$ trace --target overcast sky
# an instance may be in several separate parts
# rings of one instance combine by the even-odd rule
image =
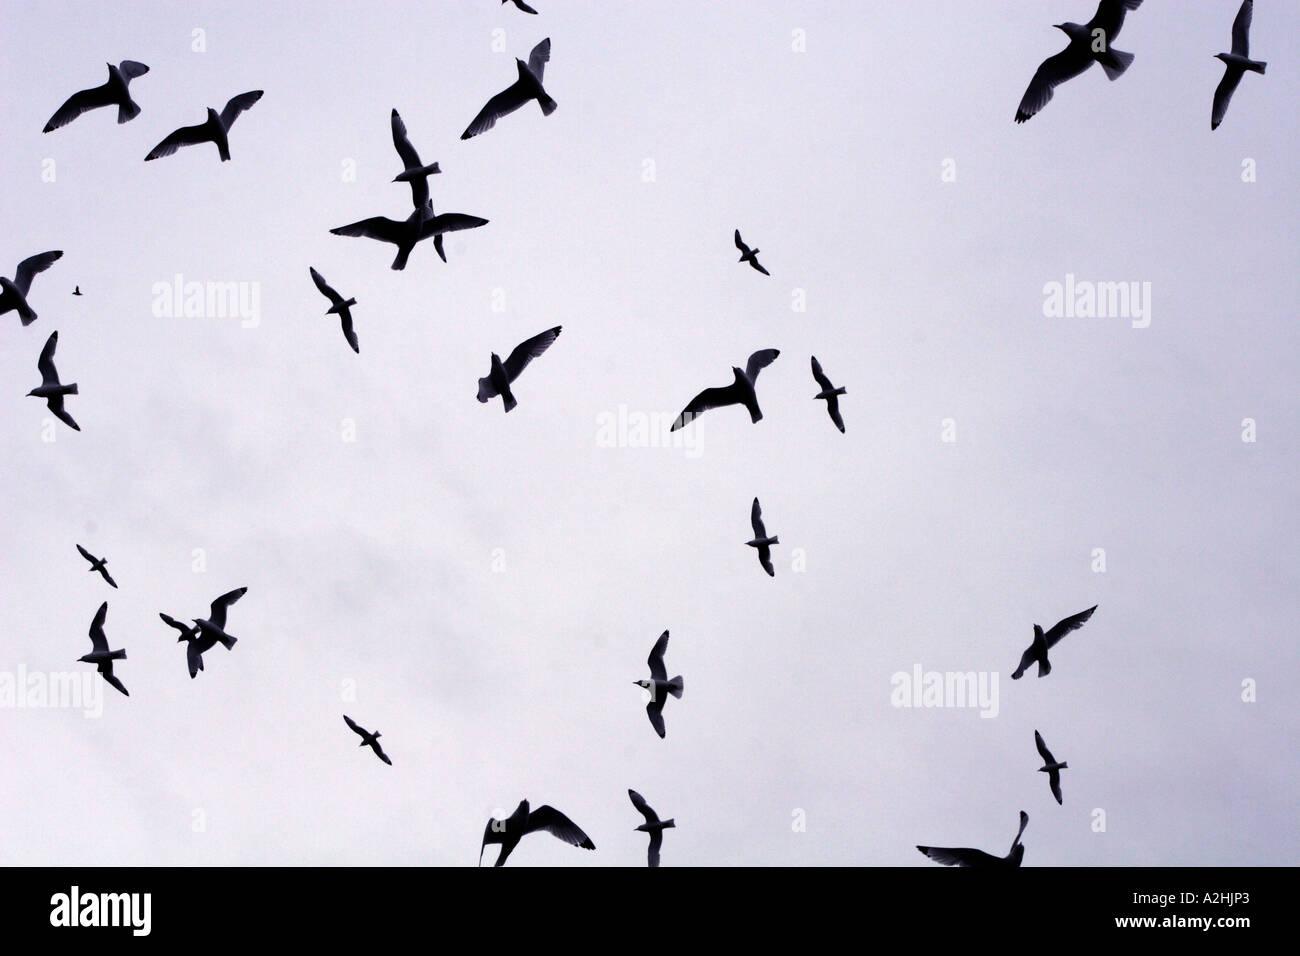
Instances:
[[[1297,857],[1297,406],[1297,7],[1262,0],[1251,44],[1269,74],[1246,76],[1219,131],[1208,119],[1238,3],[1147,0],[1115,43],[1137,59],[1116,83],[1091,69],[1022,127],[1011,120],[1035,67],[1065,44],[1053,23],[1090,18],[1094,0],[880,3],[537,2],[536,18],[489,0],[412,3],[5,3],[0,110],[0,274],[47,248],[65,256],[32,284],[36,324],[1,316],[0,673],[86,671],[87,628],[101,600],[129,699],[105,687],[102,717],[49,707],[1,710],[0,861],[13,864],[474,864],[485,822],[525,798],[561,808],[593,837],[595,854],[538,836],[522,843],[510,865],[645,865],[628,786],[679,825],[664,838],[663,864],[926,864],[915,843],[1006,850],[1026,809],[1025,865],[1292,864]],[[447,237],[447,265],[425,243],[394,273],[392,247],[327,231],[366,216],[410,213],[388,127],[395,106],[427,163],[435,209],[487,217],[487,227]],[[672,415],[756,349],[782,350],[758,383],[763,421],[723,408],[690,427],[690,449],[598,441],[602,416]],[[893,707],[891,676],[914,669],[998,674],[998,710]],[[1084,280],[1150,283],[1149,327],[1122,317],[1045,317],[1045,285]],[[40,129],[64,99],[128,57],[151,66],[130,88],[143,113],[122,127],[103,109],[45,136]],[[469,142],[458,135],[547,35],[553,116],[530,105]],[[256,320],[155,315],[155,285],[239,281],[260,297]],[[214,649],[195,681],[159,610],[189,620],[238,585],[250,590],[228,615],[235,650]],[[142,163],[163,136],[252,88],[266,94],[231,130],[229,164],[208,144]],[[517,410],[474,401],[491,356],[554,324],[564,334],[516,383]],[[672,631],[666,666],[687,683],[657,739],[634,681],[662,630]],[[1092,621],[1053,650],[1050,678],[1008,679],[1038,624],[1096,605]],[[35,360],[52,330],[80,432],[47,429]],[[357,302],[355,356],[307,274],[310,265]],[[813,397],[810,354],[846,389],[842,436]],[[778,545],[771,579],[745,544],[755,494]],[[1069,766],[1057,807],[1032,744],[1035,728]],[[358,747],[341,714],[382,732],[392,768]],[[736,262],[734,227],[761,251],[770,279]],[[120,591],[89,573],[74,544],[108,557]]]

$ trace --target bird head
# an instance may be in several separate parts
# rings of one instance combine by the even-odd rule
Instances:
[[[1213,55],[1213,58],[1219,59],[1226,63],[1228,54],[1223,53],[1218,53]]]
[[[635,680],[634,684],[648,690],[652,686],[648,680]]]
[[[733,366],[733,372],[735,380],[738,382],[746,380],[746,376],[744,371],[738,367]]]
[[[207,117],[209,122],[219,121],[219,116],[214,108],[208,107],[207,110]]]

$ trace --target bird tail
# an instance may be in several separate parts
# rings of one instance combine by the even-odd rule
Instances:
[[[447,262],[443,242],[443,234],[439,234],[434,237],[433,244],[436,252],[441,260],[445,263]]]
[[[668,689],[670,694],[679,699],[681,698],[684,690],[684,679],[679,675],[669,680]]]
[[[1254,61],[1246,68],[1252,71],[1264,75],[1266,71],[1267,63],[1266,61]]]
[[[33,310],[24,302],[19,302],[17,309],[22,325],[25,326],[29,325],[37,319],[37,313]]]
[[[550,96],[543,93],[539,100],[539,104],[544,115],[549,116],[556,110],[557,104]]]
[[[1123,74],[1131,64],[1134,59],[1134,54],[1110,48],[1096,58],[1103,68],[1108,78],[1113,81]]]
[[[141,113],[141,108],[132,100],[128,99],[125,104],[120,104],[117,119],[117,124],[123,124],[137,117]]]
[[[112,660],[122,660],[127,658],[127,653],[124,648],[110,652],[107,656],[107,659]]]
[[[60,393],[64,395],[74,395],[78,394],[78,383],[72,383],[62,387]]]
[[[233,649],[233,647],[237,642],[237,638],[229,635],[224,635],[218,639],[227,650]]]

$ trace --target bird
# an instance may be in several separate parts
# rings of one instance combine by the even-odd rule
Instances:
[[[501,844],[501,851],[494,866],[501,867],[524,835],[539,831],[545,831],[571,845],[594,851],[595,845],[585,833],[564,814],[548,805],[544,805],[530,812],[529,800],[521,800],[515,811],[504,820],[490,818],[484,832],[479,861],[480,866],[484,850],[488,844]]]
[[[98,610],[90,626],[89,634],[92,645],[92,652],[81,656],[78,661],[95,664],[98,671],[108,683],[117,689],[124,695],[129,696],[127,689],[113,673],[113,661],[126,659],[128,653],[123,649],[110,651],[103,627],[107,612],[108,604],[104,601]]]
[[[1253,13],[1253,0],[1244,0],[1233,22],[1231,53],[1219,53],[1214,56],[1225,64],[1225,72],[1215,91],[1212,110],[1211,130],[1217,129],[1223,120],[1230,101],[1245,71],[1249,71],[1264,75],[1268,63],[1249,59],[1249,34]]]
[[[409,139],[405,125],[396,109],[392,109],[391,126],[394,145],[404,165],[403,171],[395,177],[394,182],[408,182],[411,188],[414,209],[425,211],[425,218],[431,217],[433,213],[427,179],[428,175],[441,174],[440,163],[422,164],[418,154]],[[443,242],[443,234],[434,235],[434,248],[442,261],[447,262]]]
[[[629,788],[628,794],[634,806],[645,818],[645,823],[635,828],[636,831],[645,832],[649,834],[648,857],[648,867],[657,868],[660,864],[660,853],[664,829],[675,828],[675,822],[672,818],[662,822],[655,812],[638,792]]]
[[[528,14],[538,14],[538,11],[525,3],[521,0],[501,0],[502,4],[513,2],[516,7],[521,11]]]
[[[378,738],[383,735],[378,731],[372,733],[359,726],[348,715],[343,715],[347,725],[362,738],[360,746],[369,746],[380,760],[391,766],[392,762],[379,743]]]
[[[98,572],[105,581],[112,587],[116,589],[118,586],[107,570],[107,558],[96,558],[83,547],[79,544],[76,544],[77,549],[84,558],[90,562],[91,566],[88,570],[92,572]]]
[[[246,593],[248,587],[240,587],[224,594],[213,600],[210,606],[210,615],[208,619],[191,619],[198,630],[196,640],[202,642],[200,653],[204,650],[209,649],[217,643],[223,644],[229,651],[238,640],[224,631],[228,608]]]
[[[149,152],[144,160],[149,161],[172,155],[181,147],[211,142],[217,146],[221,162],[231,160],[228,141],[228,133],[238,116],[258,102],[263,95],[263,91],[256,90],[237,95],[228,101],[220,114],[209,106],[205,122],[196,125],[179,128],[170,134]]]
[[[496,353],[492,353],[489,375],[478,379],[477,399],[481,403],[486,403],[499,394],[502,398],[504,411],[507,413],[517,406],[517,402],[510,387],[531,361],[544,353],[554,342],[561,332],[563,326],[556,326],[531,337],[514,348],[504,363]]]
[[[745,543],[757,550],[760,563],[768,575],[774,577],[774,570],[770,554],[770,546],[780,542],[777,536],[768,536],[762,519],[759,499],[755,496],[751,510],[751,521],[754,538]]]
[[[77,296],[81,296],[84,294],[80,290],[78,285],[74,287],[74,291],[71,295]]]
[[[117,65],[108,62],[109,79],[100,86],[79,91],[67,99],[45,125],[43,132],[48,133],[68,124],[85,112],[98,108],[117,105],[118,109],[117,124],[123,124],[138,116],[142,109],[131,98],[129,92],[130,81],[149,72],[149,66],[133,60],[125,60]]]
[[[34,275],[46,270],[63,255],[62,250],[52,250],[29,257],[18,264],[12,280],[6,277],[0,277],[0,314],[17,311],[23,326],[30,325],[38,316],[28,303],[27,298]]]
[[[517,110],[532,100],[537,100],[544,115],[548,116],[555,111],[557,104],[547,93],[542,84],[545,65],[550,60],[550,39],[546,38],[534,47],[527,64],[516,58],[518,77],[516,82],[490,99],[462,134],[460,139],[465,140],[491,129],[499,119]]]
[[[780,354],[778,349],[766,349],[750,354],[745,371],[733,366],[734,379],[732,385],[706,389],[694,397],[674,422],[669,431],[674,431],[687,425],[706,411],[716,408],[738,404],[744,405],[750,414],[752,423],[757,423],[763,417],[757,401],[755,383],[760,371],[772,363]]]
[[[1086,25],[1070,22],[1053,25],[1069,37],[1069,43],[1065,49],[1044,61],[1037,69],[1022,99],[1015,116],[1016,123],[1023,123],[1041,111],[1051,99],[1056,86],[1083,73],[1095,62],[1099,63],[1110,80],[1115,80],[1125,72],[1135,58],[1133,54],[1114,49],[1111,45],[1119,34],[1127,12],[1139,8],[1143,0],[1100,0],[1096,13]]]
[[[1004,857],[997,857],[978,849],[966,848],[946,848],[922,846],[918,845],[917,849],[928,858],[947,866],[980,867],[996,867],[1000,866],[1019,867],[1024,856],[1024,846],[1020,841],[1028,822],[1028,814],[1022,810],[1020,814],[1020,823],[1019,830],[1008,854]]]
[[[350,307],[357,304],[357,299],[351,298],[345,300],[336,290],[332,288],[314,267],[309,267],[310,274],[316,286],[332,303],[326,314],[335,314],[339,315],[344,336],[353,350],[359,354],[359,344],[353,325]]]
[[[737,261],[742,262],[748,262],[752,268],[761,273],[770,276],[770,273],[760,264],[756,258],[760,250],[756,248],[752,249],[745,244],[738,229],[736,229],[734,235],[735,246],[741,251],[741,258]]]
[[[187,643],[186,655],[188,668],[191,678],[196,677],[198,672],[204,669],[202,654],[216,644],[216,640],[209,638],[200,638],[198,627],[188,627],[168,614],[160,612],[158,617],[181,633],[177,641]]]
[[[814,355],[811,359],[812,374],[822,390],[814,398],[826,401],[829,416],[841,433],[845,433],[845,427],[839,410],[838,396],[846,394],[846,388],[834,386],[824,373],[818,361]]]
[[[636,680],[634,683],[649,692],[650,699],[646,705],[646,709],[650,722],[660,738],[665,738],[666,730],[661,711],[669,694],[680,699],[684,690],[684,680],[680,675],[668,680],[664,657],[669,639],[669,631],[665,630],[653,647],[648,658],[651,680]]]
[[[418,242],[444,233],[480,227],[490,221],[480,217],[457,213],[446,213],[433,216],[431,200],[421,209],[416,209],[401,223],[380,215],[329,230],[332,234],[351,237],[364,237],[398,245],[398,252],[391,266],[393,270],[403,270],[411,253]]]
[[[58,332],[54,330],[49,337],[38,360],[37,366],[42,374],[42,385],[28,393],[28,397],[45,398],[49,409],[54,415],[74,430],[80,431],[80,427],[64,407],[64,396],[78,394],[78,383],[61,384],[52,358],[57,347]]]
[[[1045,772],[1049,774],[1050,789],[1058,804],[1063,804],[1063,800],[1060,782],[1060,770],[1069,768],[1067,762],[1057,762],[1046,745],[1039,731],[1035,730],[1035,743],[1039,753],[1045,762],[1044,766],[1039,768],[1039,772]]]
[[[1034,638],[1032,643],[1022,654],[1018,667],[1011,675],[1012,679],[1019,679],[1032,662],[1038,661],[1038,677],[1045,677],[1052,671],[1047,652],[1067,634],[1081,627],[1091,617],[1097,606],[1092,607],[1060,621],[1045,633],[1039,625],[1034,624]]]

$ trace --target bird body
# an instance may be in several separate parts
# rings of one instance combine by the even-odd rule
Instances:
[[[113,672],[114,661],[126,659],[127,654],[124,649],[110,650],[104,628],[108,604],[103,602],[97,612],[90,627],[89,634],[92,645],[92,651],[80,657],[78,661],[95,664],[98,671],[108,683],[128,697],[129,692]]]
[[[107,562],[107,558],[96,558],[78,543],[76,546],[79,553],[92,565],[87,571],[94,572],[98,572],[105,581],[111,586],[116,589],[118,587],[106,568]]]
[[[502,397],[504,409],[507,413],[517,406],[517,402],[510,387],[531,361],[544,353],[556,341],[563,327],[557,326],[538,334],[518,345],[503,362],[496,353],[492,353],[489,375],[478,379],[477,399],[481,403],[486,403],[498,395]]]
[[[372,733],[359,726],[348,716],[344,714],[344,720],[349,727],[362,738],[358,746],[369,746],[380,760],[391,766],[392,762],[378,742],[378,738],[383,735],[377,731]]]
[[[648,856],[648,867],[655,868],[660,865],[660,856],[663,830],[676,827],[674,819],[660,820],[657,814],[635,790],[629,789],[628,794],[634,806],[643,816],[646,822],[634,828],[638,832],[645,832],[649,835]]]
[[[666,729],[662,715],[663,707],[669,695],[680,699],[684,691],[684,681],[681,675],[668,679],[664,657],[669,640],[669,631],[665,630],[654,645],[647,661],[651,674],[650,680],[638,680],[633,682],[649,692],[650,698],[646,705],[647,714],[652,725],[658,735],[663,739],[666,735]]]
[[[66,125],[87,111],[103,107],[116,105],[118,109],[117,121],[120,125],[138,116],[141,111],[129,94],[130,81],[148,72],[150,67],[137,61],[125,60],[117,65],[108,62],[109,79],[101,86],[82,90],[72,95],[49,120],[42,131],[47,133]]]
[[[0,315],[12,311],[18,312],[22,326],[28,326],[37,319],[37,314],[29,305],[27,299],[34,276],[47,269],[63,255],[62,250],[54,250],[35,255],[21,261],[16,268],[13,278],[0,277]]]
[[[211,142],[217,146],[221,162],[231,160],[228,139],[228,132],[240,114],[249,109],[262,97],[264,91],[256,90],[237,95],[229,100],[219,115],[212,107],[207,108],[205,121],[200,124],[179,128],[166,137],[145,156],[146,161],[172,155],[181,147]]]
[[[750,413],[752,423],[756,423],[763,418],[757,399],[755,384],[761,370],[771,364],[780,354],[778,349],[768,349],[752,353],[744,370],[733,366],[733,382],[730,386],[706,389],[694,397],[674,422],[669,431],[674,431],[687,425],[706,411],[735,404],[743,405]]]
[[[517,58],[517,78],[515,83],[490,99],[462,134],[461,139],[465,140],[491,129],[499,119],[517,110],[529,102],[536,99],[544,115],[548,116],[555,111],[557,105],[547,92],[542,83],[545,65],[550,60],[550,39],[546,38],[532,49],[528,64]]]
[[[1224,118],[1231,98],[1246,71],[1265,75],[1267,63],[1251,59],[1249,55],[1249,32],[1253,16],[1253,0],[1244,0],[1234,21],[1232,32],[1232,49],[1230,53],[1219,53],[1214,56],[1225,64],[1225,72],[1215,91],[1212,109],[1211,130],[1217,129]]]
[[[998,857],[981,850],[970,848],[950,848],[922,846],[918,845],[917,849],[929,858],[946,866],[979,867],[1021,867],[1024,851],[1021,839],[1028,822],[1028,814],[1020,810],[1020,823],[1019,830],[1008,854],[1004,857]]]
[[[490,844],[499,844],[501,848],[495,867],[501,867],[524,836],[532,832],[545,831],[571,845],[594,851],[595,845],[585,833],[564,814],[546,804],[530,812],[529,800],[521,800],[515,811],[504,820],[490,818],[484,832],[479,861],[480,866],[484,849]]]
[[[56,417],[75,430],[80,431],[80,427],[64,407],[64,396],[78,394],[78,383],[64,384],[60,382],[53,360],[57,346],[58,332],[53,331],[48,339],[38,360],[38,369],[42,374],[42,384],[28,393],[28,397],[44,398],[49,409]]]
[[[1051,665],[1048,656],[1048,650],[1061,640],[1066,634],[1081,627],[1091,617],[1097,606],[1092,607],[1060,621],[1045,633],[1039,625],[1034,624],[1034,638],[1029,648],[1024,651],[1018,666],[1011,675],[1012,679],[1019,679],[1030,665],[1036,661],[1038,665],[1038,677],[1046,677],[1051,671]]]

